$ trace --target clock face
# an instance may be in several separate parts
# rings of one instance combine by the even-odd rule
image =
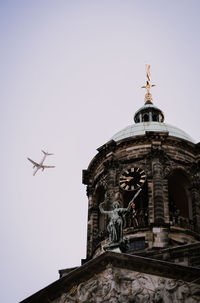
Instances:
[[[136,190],[140,188],[144,183],[146,179],[146,176],[144,170],[140,169],[142,168],[133,167],[125,170],[124,170],[120,176],[119,182],[120,186],[123,190],[130,191]]]

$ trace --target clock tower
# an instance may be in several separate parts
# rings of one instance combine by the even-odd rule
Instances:
[[[200,154],[200,143],[196,144],[188,134],[174,126],[165,123],[164,113],[154,105],[150,91],[153,85],[150,80],[150,66],[147,66],[147,78],[146,85],[142,87],[147,90],[145,97],[145,104],[134,114],[134,123],[121,130],[102,146],[97,149],[97,153],[90,163],[87,169],[83,171],[83,183],[87,185],[88,207],[88,226],[87,255],[81,266],[59,270],[60,278],[48,286],[26,299],[21,303],[71,303],[75,302],[90,303],[141,303],[146,302],[155,303],[180,302],[193,303],[200,302]]]
[[[137,191],[141,189],[130,210],[123,213],[123,232],[126,245],[118,245],[121,252],[144,255],[155,254],[163,249],[172,249],[184,244],[191,244],[200,240],[199,234],[200,228],[200,145],[194,143],[193,139],[183,131],[174,126],[165,123],[165,118],[163,112],[153,104],[152,96],[150,90],[154,85],[150,85],[150,66],[147,66],[147,79],[146,86],[141,87],[146,89],[145,103],[134,115],[134,124],[128,126],[117,133],[107,142],[97,149],[98,153],[92,160],[87,169],[83,171],[83,183],[87,185],[88,205],[88,227],[87,260],[91,259],[105,252],[110,242],[109,237],[109,217],[102,213],[98,207],[101,203],[106,211],[113,210],[113,202],[117,200],[120,208],[126,209]]]

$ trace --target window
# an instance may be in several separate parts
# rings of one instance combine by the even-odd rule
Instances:
[[[189,190],[190,186],[190,182],[188,178],[182,170],[178,169],[174,171],[173,171],[171,175],[169,176],[168,181],[168,188],[169,202],[169,206],[170,216],[174,216],[192,219],[192,210],[191,195]]]
[[[138,238],[130,239],[129,244],[128,251],[126,252],[132,252],[138,250],[144,249],[145,247],[145,237],[142,237]]]
[[[144,114],[143,116],[143,120],[144,122],[148,122],[149,120],[149,115],[148,114]]]
[[[153,121],[159,121],[159,116],[157,114],[153,114]]]

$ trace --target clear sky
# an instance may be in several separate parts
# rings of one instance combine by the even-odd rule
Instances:
[[[152,83],[157,85],[152,90],[154,104],[162,109],[165,114],[165,122],[181,128],[194,138],[197,144],[200,140],[199,126],[200,98],[199,80],[200,60],[200,0],[153,0],[149,1],[141,0],[70,0],[23,0],[0,0],[0,105],[1,175],[0,248],[1,302],[6,303],[18,302],[56,280],[58,276],[58,270],[79,265],[86,251],[87,209],[86,189],[82,182],[82,169],[86,169],[97,148],[105,143],[119,130],[133,123],[133,113],[143,105],[145,92],[140,87],[145,84],[145,64],[151,64]],[[47,159],[46,164],[57,165],[55,169],[44,170],[33,177],[32,165],[28,162],[27,156],[38,162],[42,157],[41,148],[56,154]]]

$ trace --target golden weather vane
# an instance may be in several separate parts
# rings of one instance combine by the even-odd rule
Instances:
[[[150,89],[155,86],[157,85],[151,84],[150,85],[151,78],[150,69],[150,65],[146,65],[146,75],[147,77],[146,86],[142,86],[141,88],[145,88],[147,91],[147,93],[145,95],[145,103],[147,102],[151,102],[152,104],[152,96],[150,92]]]

